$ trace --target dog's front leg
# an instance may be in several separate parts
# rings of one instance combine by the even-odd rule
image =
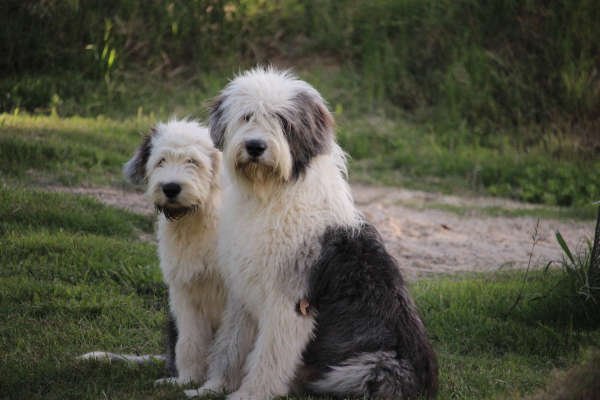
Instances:
[[[186,390],[185,394],[189,397],[201,396],[210,394],[234,391],[239,387],[242,379],[242,367],[256,337],[256,323],[244,308],[243,303],[229,295],[226,305],[221,326],[218,331],[210,352],[207,380],[203,386],[198,389]]]
[[[282,297],[275,296],[271,299],[268,299],[260,319],[257,340],[254,348],[248,357],[245,367],[245,377],[239,390],[229,396],[227,400],[264,400],[288,394],[290,384],[301,361],[301,354],[310,339],[314,325],[314,318],[303,316],[296,313],[294,303]]]
[[[170,295],[171,307],[175,316],[178,334],[175,350],[175,364],[177,369],[178,375],[174,383],[181,384],[186,384],[192,382],[203,382],[205,378],[208,354],[213,335],[212,330],[211,322],[208,316],[204,313],[202,308],[197,306],[194,301],[194,293],[190,293],[186,288],[178,288],[178,290],[171,290]]]

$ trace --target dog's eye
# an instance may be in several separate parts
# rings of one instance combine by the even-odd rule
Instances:
[[[197,166],[198,164],[199,163],[195,160],[190,158],[188,159],[186,159],[186,163],[189,164]]]
[[[242,118],[243,121],[248,122],[249,122],[253,115],[252,113],[247,113],[249,114],[245,114]]]
[[[165,158],[161,158],[156,165],[156,167],[161,167],[163,166],[165,162]]]
[[[291,125],[287,118],[285,117],[281,114],[277,113],[276,115],[279,120],[281,126],[284,132],[288,133],[291,129]]]

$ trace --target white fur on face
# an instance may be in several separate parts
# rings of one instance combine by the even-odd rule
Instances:
[[[231,124],[231,129],[228,134],[227,145],[224,149],[224,156],[228,170],[241,178],[262,183],[270,179],[287,181],[291,175],[292,161],[289,146],[284,136],[283,131],[276,116],[267,112],[254,111],[244,115],[242,119]],[[252,140],[259,140],[264,142],[267,147],[262,155],[256,161],[250,156],[245,146],[246,142]]]
[[[242,184],[250,183],[253,188],[281,183],[289,182],[303,173],[313,157],[328,152],[333,141],[333,120],[321,96],[312,86],[288,73],[275,70],[271,68],[257,68],[246,72],[236,78],[224,89],[216,100],[211,110],[211,134],[216,145],[224,150],[225,163],[230,175]],[[267,146],[264,153],[258,157],[254,157],[247,151],[246,144],[252,140],[258,140]]]
[[[146,172],[148,180],[146,195],[157,207],[171,209],[201,207],[208,198],[211,192],[214,179],[214,166],[219,156],[217,150],[213,146],[204,129],[194,123],[185,121],[172,121],[165,124],[158,124],[152,142],[152,149],[146,165]],[[163,186],[170,183],[175,183],[181,185],[181,192],[173,199],[168,199],[163,190]]]

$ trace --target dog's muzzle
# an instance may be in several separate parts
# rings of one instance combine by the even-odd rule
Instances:
[[[177,220],[189,214],[193,214],[199,209],[199,205],[195,205],[184,207],[176,207],[166,206],[155,204],[155,208],[157,213],[162,213],[168,220],[173,221]]]

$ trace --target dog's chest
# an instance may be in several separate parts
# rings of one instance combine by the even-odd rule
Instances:
[[[299,217],[291,213],[264,213],[248,211],[230,215],[225,223],[226,229],[222,230],[219,242],[219,257],[223,262],[222,266],[225,270],[225,275],[231,290],[239,294],[256,314],[270,296],[285,296],[295,300],[305,293],[308,269],[314,263],[317,243],[315,231],[319,229],[316,223],[310,224],[310,216]]]
[[[201,229],[170,229],[165,226],[159,226],[158,232],[160,264],[166,282],[170,285],[187,285],[195,281],[213,273],[214,243],[215,237],[214,233]]]

